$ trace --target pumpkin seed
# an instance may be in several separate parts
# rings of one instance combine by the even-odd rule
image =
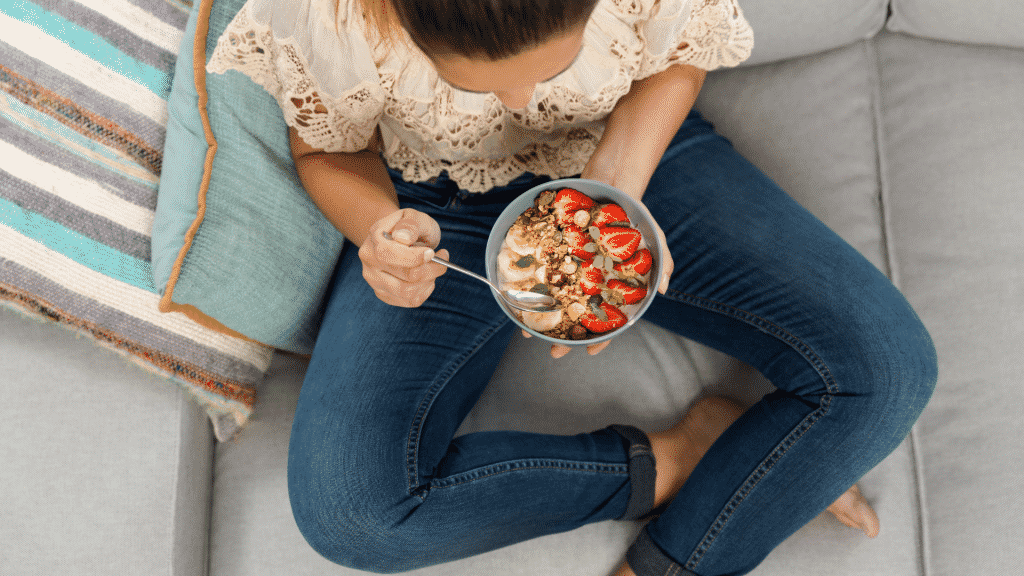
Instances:
[[[591,243],[587,243],[583,246],[583,250],[588,251],[586,252],[596,253],[598,250],[597,244],[593,242],[589,242]]]
[[[589,226],[589,233],[592,239],[597,243],[600,239],[600,229],[596,226]]]
[[[604,265],[604,258],[602,255],[594,256],[593,263],[593,267],[599,269],[603,269]]]
[[[526,268],[536,263],[535,257],[531,255],[526,255],[517,260],[515,265],[519,268]]]

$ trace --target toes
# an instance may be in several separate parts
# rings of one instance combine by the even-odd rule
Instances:
[[[876,537],[880,531],[880,522],[875,511],[861,493],[855,484],[826,509],[844,524],[862,531],[870,538]]]
[[[862,498],[858,503],[859,514],[858,515],[861,520],[860,527],[869,538],[874,538],[880,533],[880,521],[875,511],[866,500]]]

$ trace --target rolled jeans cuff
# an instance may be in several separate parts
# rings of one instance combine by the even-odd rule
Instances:
[[[618,520],[639,520],[652,511],[654,505],[655,469],[655,460],[649,439],[645,433],[639,429],[632,426],[622,425],[614,425],[609,427],[627,440],[629,444],[628,452],[629,460],[628,466],[631,488],[631,495],[625,512]]]
[[[651,539],[645,525],[637,538],[627,551],[626,560],[629,566],[637,576],[661,576],[665,575],[680,576],[700,576],[695,573],[686,569],[666,555]]]

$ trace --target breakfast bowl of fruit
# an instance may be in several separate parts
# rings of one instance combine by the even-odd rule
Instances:
[[[515,323],[532,335],[553,343],[568,345],[589,345],[607,340],[624,331],[641,317],[655,297],[664,259],[653,217],[645,206],[613,186],[587,179],[559,179],[534,187],[510,203],[498,218],[488,238],[485,262],[487,277],[503,290],[514,289],[545,293],[557,301],[553,311],[526,312],[509,307],[495,292],[497,302]]]

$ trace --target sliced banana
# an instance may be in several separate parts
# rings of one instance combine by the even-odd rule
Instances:
[[[505,247],[501,251],[498,256],[498,271],[507,282],[520,282],[534,277],[536,267],[536,263],[524,268],[520,268],[515,264],[522,256]]]
[[[509,231],[506,237],[506,245],[514,252],[522,256],[531,255],[538,259],[539,256],[539,246],[535,246],[530,244],[525,237],[525,230],[520,226],[513,226]]]
[[[558,326],[562,318],[562,310],[556,310],[549,312],[530,312],[526,311],[522,312],[524,324],[531,329],[540,332],[551,330]]]

